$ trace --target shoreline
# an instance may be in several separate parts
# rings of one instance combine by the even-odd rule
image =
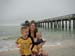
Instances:
[[[44,48],[48,53],[49,56],[63,56],[61,55],[68,56],[75,55],[74,51],[75,53],[75,45],[73,45],[70,43],[72,45],[69,45],[65,44],[67,45],[62,45],[50,46],[44,46]],[[0,56],[20,56],[19,49],[17,48],[18,49],[7,50],[9,51],[4,51],[0,52]]]

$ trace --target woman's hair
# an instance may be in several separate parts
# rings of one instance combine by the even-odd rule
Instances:
[[[30,25],[35,24],[34,36],[35,38],[36,36],[36,34],[38,31],[36,22],[33,20],[31,21],[29,26],[32,26]],[[32,50],[35,44],[34,41],[33,37],[31,36],[31,32],[29,28],[29,36],[31,39],[33,44],[31,50]]]
[[[34,36],[35,38],[36,36],[36,32],[38,32],[37,25],[35,21],[33,20],[31,21],[29,26],[33,24],[35,24]],[[29,31],[29,37],[31,34],[30,29]]]
[[[33,20],[31,21],[29,26],[33,24],[35,24],[35,28],[34,32],[38,32],[37,25],[37,23]]]

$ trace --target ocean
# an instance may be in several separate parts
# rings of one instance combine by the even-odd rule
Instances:
[[[45,47],[50,46],[51,47],[56,46],[60,46],[64,45],[67,46],[72,45],[70,46],[75,46],[74,44],[75,42],[75,31],[74,30],[70,31],[68,29],[67,31],[65,30],[66,31],[62,30],[57,29],[59,30],[55,29],[57,30],[52,29],[48,29],[47,27],[47,29],[43,28],[38,28],[38,31],[41,32],[42,32],[42,38],[46,40],[46,44],[43,46],[47,46]],[[15,41],[16,43],[17,37],[18,39],[21,35],[20,30],[21,26],[0,26],[0,52],[5,51],[18,49],[16,47]],[[73,50],[73,51],[75,51],[75,47]],[[71,48],[67,49],[70,51],[69,49]],[[63,50],[65,50],[64,48]],[[71,50],[71,51],[72,51],[72,50]]]
[[[0,51],[5,51],[12,50],[16,49],[16,45],[15,44],[18,37],[21,36],[20,31],[20,26],[0,26]]]

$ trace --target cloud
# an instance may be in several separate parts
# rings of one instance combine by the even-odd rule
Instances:
[[[0,12],[1,12],[0,15],[0,24],[20,24],[26,20],[37,20],[35,21],[42,19],[46,18],[46,19],[50,17],[58,16],[62,16],[63,15],[75,13],[75,9],[74,4],[75,6],[75,0],[0,0],[0,9],[1,7]]]

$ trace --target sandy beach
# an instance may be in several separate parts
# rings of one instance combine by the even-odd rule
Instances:
[[[6,51],[0,52],[0,56],[20,56],[19,51],[18,50],[14,50],[12,51]]]
[[[75,43],[74,45],[75,41],[71,40],[73,41],[66,40],[68,41],[63,41],[66,42],[61,45],[45,45],[44,47],[47,52],[48,52],[48,56],[75,56]],[[18,50],[13,50],[11,51],[6,51],[0,52],[0,56],[20,56],[20,54]]]

